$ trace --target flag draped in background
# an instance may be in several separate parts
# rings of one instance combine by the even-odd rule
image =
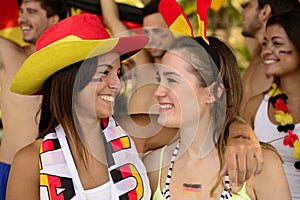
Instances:
[[[18,0],[0,0],[0,36],[7,38],[17,43],[22,46],[28,45],[23,41],[21,29],[19,28],[18,19],[19,9],[18,4]],[[120,15],[121,19],[128,28],[137,28],[142,27],[143,9],[146,6],[139,0],[116,0],[120,11]],[[71,10],[71,15],[88,12],[96,14],[101,15],[101,10],[99,0],[67,0],[68,5],[73,6]]]
[[[141,28],[142,26],[142,22],[144,14],[144,9],[146,5],[144,4],[142,0],[114,0],[117,4],[119,11],[120,18],[125,25],[130,29],[137,28]],[[82,13],[86,13],[85,12],[97,14],[101,16],[101,8],[100,1],[98,0],[67,0],[67,3],[72,7],[77,8],[82,10]],[[148,1],[150,0],[144,2],[150,2]]]
[[[21,45],[22,46],[26,45],[22,38],[22,34],[18,24],[18,11],[19,9],[17,0],[0,0],[0,35],[3,37],[10,39],[15,42]]]

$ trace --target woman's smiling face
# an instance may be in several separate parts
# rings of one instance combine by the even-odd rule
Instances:
[[[295,46],[289,38],[286,32],[283,27],[278,24],[274,24],[267,27],[266,32],[264,39],[262,51],[262,57],[264,62],[266,75],[280,77],[286,74],[292,73],[296,70],[299,70],[300,62],[299,53]]]
[[[115,53],[108,53],[98,57],[97,67],[94,75],[88,84],[78,93],[76,103],[77,111],[84,112],[86,116],[90,116],[98,119],[112,116],[113,114],[114,100],[116,95],[119,90],[120,63],[119,54]]]
[[[193,66],[176,54],[168,52],[164,56],[162,60],[162,66],[159,67],[157,75],[158,77],[159,85],[155,92],[155,95],[160,105],[160,110],[159,123],[165,126],[170,127],[179,127],[183,124],[185,124],[195,120],[198,120],[205,105],[207,100],[208,94],[208,89],[200,86],[199,81],[194,74],[190,70]]]

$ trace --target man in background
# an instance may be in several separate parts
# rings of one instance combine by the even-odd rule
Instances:
[[[23,147],[32,142],[36,138],[38,131],[38,119],[37,114],[40,104],[40,96],[24,96],[12,93],[10,90],[10,86],[13,78],[22,64],[31,54],[35,52],[35,43],[43,32],[49,27],[67,16],[67,8],[66,3],[62,0],[24,0],[20,2],[18,22],[22,31],[24,41],[28,43],[29,45],[23,47],[16,43],[6,38],[0,37],[0,69],[1,105],[3,128],[3,132],[0,149],[0,200],[5,199],[5,193],[7,181],[10,169],[10,165],[16,152]]]

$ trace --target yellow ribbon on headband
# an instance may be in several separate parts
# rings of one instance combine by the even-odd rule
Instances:
[[[197,36],[198,36],[202,37],[207,44],[209,44],[209,42],[206,35],[206,30],[208,23],[207,13],[209,8],[210,8],[212,0],[197,0],[197,12],[198,28],[197,32],[194,32],[192,26],[187,17],[179,5],[176,1],[177,0],[161,0],[159,6],[159,11],[162,15],[165,21],[171,30],[175,31],[180,33],[191,37],[195,37],[193,33],[197,33],[196,37]]]

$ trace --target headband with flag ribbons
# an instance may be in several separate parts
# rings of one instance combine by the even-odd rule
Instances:
[[[193,28],[187,17],[184,12],[175,0],[161,0],[159,6],[159,11],[162,15],[165,21],[171,30],[178,32],[190,37],[195,38]],[[211,2],[213,0],[197,0],[197,11],[198,29],[196,37],[197,36],[202,37],[207,44],[209,44],[209,42],[206,36],[206,30],[208,23],[207,13],[209,8],[210,8]]]
[[[175,0],[161,0],[159,6],[159,11],[164,19],[169,28],[174,31],[192,37],[194,37],[193,30],[192,26],[187,17],[181,8]]]
[[[190,37],[195,39],[206,51],[210,56],[220,71],[220,64],[219,59],[217,53],[213,47],[209,45],[209,41],[207,37],[206,32],[208,21],[207,13],[211,5],[212,0],[197,0],[197,12],[198,28],[197,32],[194,31],[192,26],[184,12],[176,1],[177,0],[161,0],[158,9],[168,26],[173,32],[182,34]],[[195,38],[195,33],[197,34]]]
[[[212,0],[197,0],[197,12],[198,30],[198,36],[200,36],[209,44],[206,34],[206,30],[208,23],[207,13],[210,7],[211,3]]]

